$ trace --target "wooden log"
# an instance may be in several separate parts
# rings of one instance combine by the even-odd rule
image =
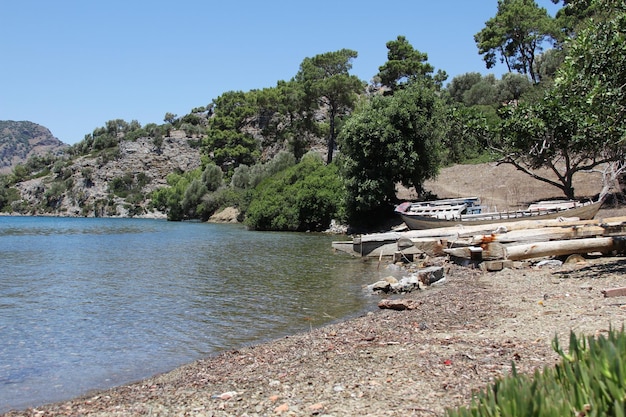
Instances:
[[[520,260],[544,257],[549,256],[556,256],[597,252],[606,253],[614,251],[622,252],[626,251],[626,238],[622,236],[617,237],[606,237],[565,240],[542,242],[536,242],[525,244],[520,244],[504,245],[498,242],[493,242],[481,245],[483,260],[497,260],[501,259],[516,260]],[[443,249],[445,253],[451,256],[463,259],[473,259],[474,247],[464,247]]]
[[[505,233],[518,230],[539,229],[550,227],[569,227],[591,225],[602,226],[606,228],[608,226],[617,226],[626,224],[626,216],[601,219],[581,220],[565,219],[561,220],[557,219],[549,220],[523,220],[518,222],[504,223],[497,223],[482,225],[461,225],[450,227],[436,229],[420,230],[412,230],[403,232],[403,235],[411,239],[421,237],[433,237],[438,236],[452,241],[455,237],[459,238],[468,237],[472,237],[480,234]]]
[[[508,246],[505,249],[505,259],[515,260],[519,260],[543,257],[548,256],[556,256],[597,252],[605,253],[615,250],[614,239],[611,237],[602,237],[600,238],[591,238],[560,241],[539,242],[527,244]]]
[[[473,237],[472,242],[476,246],[484,243],[497,242],[503,243],[520,242],[526,242],[530,241],[534,242],[556,240],[594,237],[603,236],[607,230],[603,227],[598,225],[584,225],[580,226],[560,227],[548,227],[540,229],[527,229],[510,231],[505,233],[484,235],[478,235]]]
[[[405,310],[410,310],[415,309],[419,307],[419,303],[414,300],[400,300],[382,299],[378,304],[379,309],[387,309],[400,310],[398,311]]]

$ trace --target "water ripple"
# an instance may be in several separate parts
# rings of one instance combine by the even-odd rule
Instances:
[[[240,226],[124,219],[76,219],[21,217],[0,217],[0,338],[0,412],[69,398],[93,389],[100,389],[142,378],[219,351],[292,333],[361,311],[373,303],[363,295],[362,286],[377,279],[376,272],[362,262],[331,254],[330,237],[311,234],[249,232]]]

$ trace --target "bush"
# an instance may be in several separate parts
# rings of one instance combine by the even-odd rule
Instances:
[[[53,209],[58,208],[64,197],[64,194],[67,188],[65,183],[61,181],[54,181],[44,193],[45,203],[46,207]]]
[[[222,170],[218,166],[214,164],[209,164],[204,170],[201,177],[202,181],[205,186],[207,190],[212,192],[217,190],[222,184],[223,176]]]
[[[251,228],[256,230],[321,231],[328,228],[332,219],[340,216],[343,190],[336,165],[325,165],[319,155],[315,154],[305,155],[300,163],[278,173],[261,183],[256,189],[252,200],[246,212],[246,224]]]
[[[244,164],[238,166],[234,171],[231,181],[231,185],[236,188],[246,189],[255,187],[267,178],[296,164],[296,160],[294,155],[286,151],[282,151],[277,154],[269,161],[263,164],[256,164],[251,167]]]

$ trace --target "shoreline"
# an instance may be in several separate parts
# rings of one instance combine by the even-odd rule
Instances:
[[[549,345],[556,334],[565,345],[570,331],[587,335],[603,334],[609,327],[620,328],[626,321],[626,299],[602,297],[601,289],[626,285],[626,258],[621,257],[590,258],[583,263],[551,269],[532,268],[510,269],[491,273],[450,265],[445,283],[402,296],[413,301],[418,308],[404,311],[377,310],[305,332],[258,344],[223,352],[144,380],[107,390],[87,394],[69,401],[3,414],[7,417],[84,415],[108,417],[114,416],[169,415],[223,416],[305,415],[420,416],[443,415],[445,408],[468,404],[472,394],[510,371],[513,361],[519,372],[529,373],[555,363],[558,358]]]

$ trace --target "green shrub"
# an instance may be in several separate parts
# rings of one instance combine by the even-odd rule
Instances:
[[[315,154],[305,155],[300,163],[278,173],[261,183],[256,189],[252,200],[246,212],[246,223],[251,229],[260,230],[319,231],[327,229],[332,219],[338,217],[340,212],[343,190],[336,165],[325,165],[319,155]]]
[[[207,190],[212,192],[218,189],[222,185],[223,175],[222,171],[217,165],[213,164],[209,164],[202,173],[201,179]]]
[[[53,209],[57,208],[63,200],[66,189],[66,184],[62,181],[55,181],[47,188],[44,194],[45,202],[46,207]]]
[[[294,155],[286,151],[282,151],[277,154],[269,162],[256,164],[250,167],[244,164],[238,166],[234,171],[231,181],[231,185],[236,188],[246,189],[255,187],[267,178],[296,164],[296,160]]]
[[[172,173],[167,176],[168,187],[159,188],[153,192],[151,196],[152,202],[152,206],[158,210],[167,213],[168,220],[175,221],[180,221],[188,218],[182,204],[187,189],[193,181],[200,178],[202,173],[199,168],[183,174]],[[186,201],[187,208],[191,208],[191,190]]]
[[[448,417],[485,416],[535,416],[540,417],[547,416],[617,416],[622,417],[626,415],[626,335],[623,328],[619,332],[611,329],[606,337],[579,339],[574,333],[570,334],[569,353],[565,353],[560,347],[558,339],[554,338],[553,347],[561,357],[561,362],[553,368],[545,368],[543,372],[536,371],[533,377],[517,374],[514,366],[511,376],[499,380],[492,386],[477,396],[470,407],[447,411]]]

